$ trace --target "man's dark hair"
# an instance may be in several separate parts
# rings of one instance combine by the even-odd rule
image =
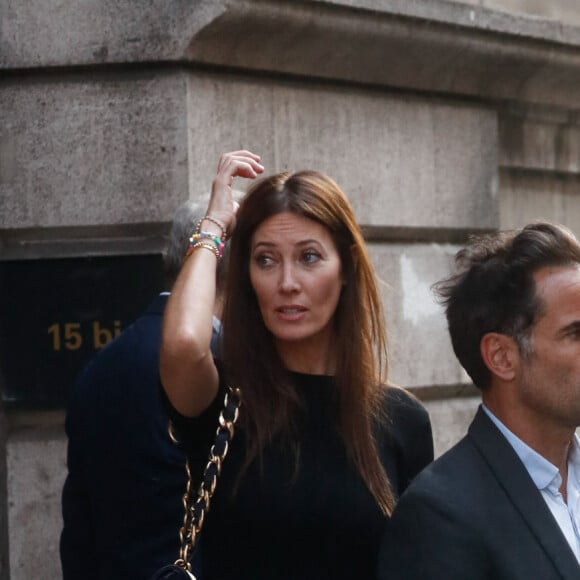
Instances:
[[[491,374],[481,357],[480,344],[482,337],[491,331],[513,337],[524,357],[532,353],[530,338],[532,327],[543,311],[543,304],[536,294],[534,273],[543,267],[580,264],[580,244],[571,231],[560,225],[541,222],[528,225],[522,229],[495,233],[471,238],[468,246],[457,253],[455,259],[457,274],[434,285],[434,290],[445,306],[449,331],[455,354],[477,387],[484,389],[490,384]]]

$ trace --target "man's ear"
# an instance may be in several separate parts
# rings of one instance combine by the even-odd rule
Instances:
[[[480,345],[480,350],[483,361],[493,375],[504,381],[510,381],[514,379],[517,373],[520,362],[520,355],[518,346],[514,339],[504,334],[491,332],[484,335],[481,340]]]

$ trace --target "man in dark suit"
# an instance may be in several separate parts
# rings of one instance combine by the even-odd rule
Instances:
[[[64,525],[61,537],[60,548],[64,580],[126,580],[132,578],[148,578],[160,567],[174,562],[178,555],[179,545],[178,531],[184,516],[181,499],[186,487],[185,456],[181,448],[172,443],[168,435],[168,421],[161,398],[158,365],[162,316],[168,295],[167,291],[156,298],[147,311],[116,339],[105,347],[83,371],[74,386],[67,411],[66,428],[68,439],[68,474],[63,491],[62,502]],[[203,213],[202,207],[188,202],[178,210],[172,224],[168,246],[164,258],[168,288],[172,285],[178,273],[192,232]],[[217,287],[221,292],[226,260],[221,260],[217,278]],[[217,348],[218,319],[214,318],[214,348]],[[215,311],[218,315],[222,303],[218,300]]]
[[[481,237],[456,255],[458,274],[436,286],[444,302],[452,342],[457,357],[482,393],[482,403],[464,439],[420,474],[401,499],[387,527],[381,549],[378,578],[384,580],[580,580],[580,446],[575,431],[580,424],[580,244],[566,228],[540,222],[516,231]]]

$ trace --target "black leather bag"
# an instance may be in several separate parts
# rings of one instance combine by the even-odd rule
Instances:
[[[208,459],[197,494],[194,493],[189,461],[186,461],[187,482],[185,493],[183,497],[185,512],[184,520],[179,532],[181,543],[178,559],[172,564],[167,565],[158,570],[151,576],[150,580],[199,580],[192,572],[191,561],[194,551],[206,514],[209,510],[210,500],[214,494],[221,465],[225,458],[234,435],[234,426],[238,418],[241,401],[240,389],[228,387],[224,400],[224,405],[219,417],[219,422],[214,443],[211,448]],[[173,427],[170,422],[169,429],[170,437],[176,444],[180,443],[173,433]]]
[[[190,572],[187,569],[176,564],[172,564],[163,567],[155,573],[149,580],[196,580],[196,577]]]

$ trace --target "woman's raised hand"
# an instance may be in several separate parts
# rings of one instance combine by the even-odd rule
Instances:
[[[232,185],[234,177],[255,178],[264,171],[264,167],[259,163],[260,156],[246,150],[241,150],[223,154],[219,160],[217,174],[212,183],[212,189],[207,214],[221,221],[230,233],[233,229],[237,207],[232,194]]]

